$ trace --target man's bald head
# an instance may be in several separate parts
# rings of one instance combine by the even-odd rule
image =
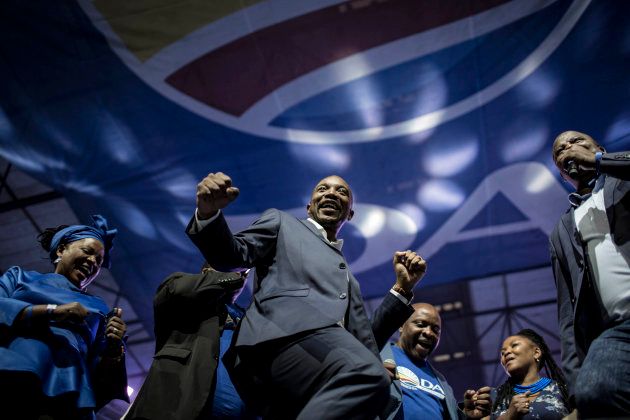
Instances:
[[[400,337],[398,344],[405,352],[409,358],[416,362],[425,361],[428,356],[432,353],[439,343],[441,331],[441,319],[438,311],[433,305],[426,303],[417,303],[412,305],[414,312],[400,329]]]
[[[558,135],[554,141],[552,148],[552,158],[562,177],[577,189],[581,188],[597,175],[594,167],[592,168],[582,165],[576,165],[580,168],[573,173],[571,178],[568,169],[569,163],[579,164],[586,156],[593,162],[596,152],[605,152],[605,149],[595,140],[587,134],[573,130],[568,130]]]
[[[321,225],[327,231],[329,240],[336,240],[337,233],[346,221],[351,220],[354,214],[353,205],[353,197],[351,189],[347,182],[339,176],[335,175],[331,175],[319,181],[313,190],[310,201],[307,206],[307,212],[311,218]]]

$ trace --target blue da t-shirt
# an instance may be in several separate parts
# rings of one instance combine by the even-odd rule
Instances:
[[[396,419],[443,419],[445,394],[438,380],[432,370],[426,362],[420,364],[416,364],[409,359],[402,349],[396,346],[392,346],[392,348],[397,366],[396,370],[400,381],[403,398],[403,406],[396,417]]]

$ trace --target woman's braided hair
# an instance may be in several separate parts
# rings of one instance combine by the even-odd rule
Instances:
[[[51,248],[51,243],[54,236],[57,232],[69,226],[70,225],[61,225],[54,228],[46,228],[43,232],[38,235],[38,241],[43,249],[48,252],[51,251],[50,246]]]
[[[565,378],[560,368],[556,363],[552,356],[550,351],[543,337],[531,329],[523,329],[514,335],[526,338],[535,344],[541,351],[541,357],[538,363],[538,372],[544,367],[547,376],[558,384],[564,405],[571,412],[570,402]],[[510,376],[506,381],[497,388],[497,395],[492,408],[493,413],[497,408],[503,404],[508,405],[515,394],[514,389],[515,382]]]

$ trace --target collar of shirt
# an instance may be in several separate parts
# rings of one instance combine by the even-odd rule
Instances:
[[[569,194],[568,199],[572,207],[576,208],[580,206],[586,200],[591,197],[592,193],[597,191],[602,188],[604,183],[605,175],[600,176],[592,179],[588,184],[593,190],[587,194],[581,195],[576,192]]]
[[[311,218],[306,219],[316,227],[316,228],[327,242],[340,251],[341,251],[343,244],[343,239],[340,239],[336,241],[329,241],[327,237],[327,234],[324,228],[317,222],[313,219]]]

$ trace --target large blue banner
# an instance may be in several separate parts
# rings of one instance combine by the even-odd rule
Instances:
[[[225,211],[234,230],[244,226],[271,206],[303,216],[314,182],[334,172],[348,179],[356,194],[356,218],[342,231],[347,256],[367,298],[383,295],[392,282],[391,256],[395,250],[415,249],[429,261],[429,272],[422,284],[430,285],[541,266],[548,263],[547,237],[566,205],[566,191],[550,159],[550,146],[556,134],[570,128],[589,133],[611,150],[630,149],[630,4],[619,1],[559,0],[365,0],[171,1],[84,0],[58,2],[6,0],[0,6],[0,79],[0,154],[65,195],[82,220],[92,213],[104,213],[119,230],[112,271],[142,319],[151,321],[151,297],[162,278],[172,271],[198,271],[202,257],[184,235],[184,228],[193,213],[196,183],[209,172],[229,173],[242,195]]]

